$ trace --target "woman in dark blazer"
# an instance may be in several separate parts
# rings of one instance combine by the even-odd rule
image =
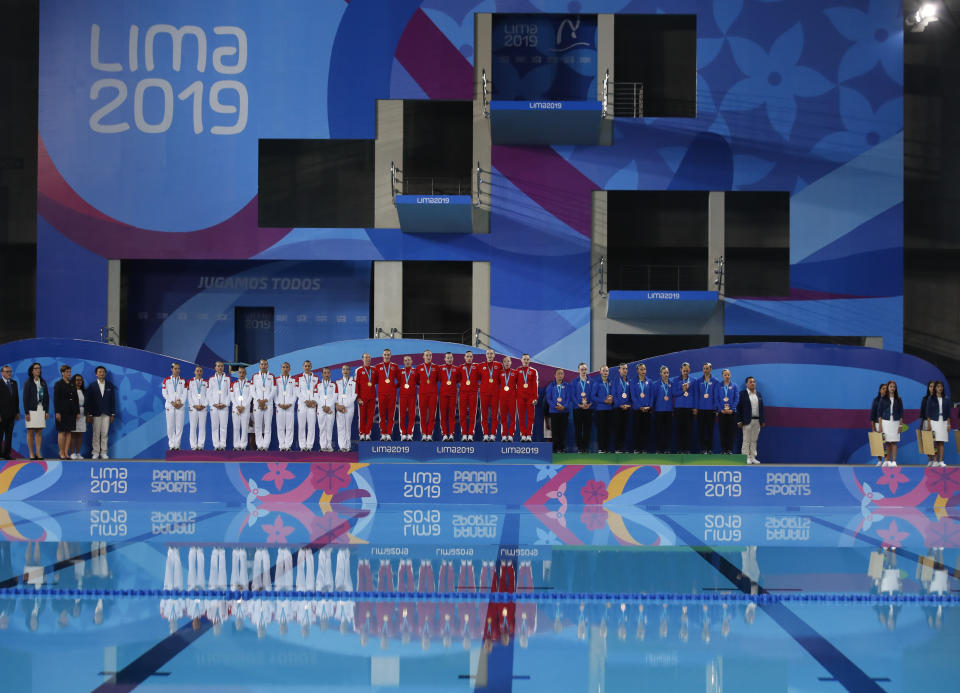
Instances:
[[[871,408],[870,420],[871,424],[871,430],[875,432],[882,432],[879,415],[879,403],[887,394],[887,383],[881,383],[878,390],[878,394],[874,399]],[[877,466],[881,466],[883,462],[883,456],[878,456]]]
[[[29,366],[27,379],[24,383],[22,395],[29,456],[31,460],[41,460],[42,434],[50,415],[50,398],[49,389],[42,375],[41,363],[35,362]]]
[[[76,388],[71,379],[71,368],[67,364],[60,367],[61,378],[54,386],[54,407],[60,459],[64,460],[69,459],[69,449],[73,433],[80,411]]]
[[[921,430],[931,430],[929,420],[927,416],[927,407],[929,399],[934,396],[935,381],[931,380],[928,383],[926,392],[921,401],[920,410],[920,416],[921,420],[920,425]],[[928,466],[931,466],[936,456],[928,454]]]
[[[886,459],[882,466],[889,467],[897,466],[896,456],[900,437],[900,430],[903,423],[904,413],[903,405],[898,390],[896,382],[891,380],[887,385],[887,393],[878,404],[878,416],[880,420],[886,451],[887,449]]]

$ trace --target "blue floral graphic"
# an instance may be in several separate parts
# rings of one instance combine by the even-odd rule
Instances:
[[[888,76],[898,84],[903,84],[902,54],[903,32],[901,15],[892,11],[889,3],[872,0],[866,13],[851,7],[837,7],[824,10],[828,18],[841,35],[854,43],[843,56],[838,67],[838,81],[843,82],[868,72],[879,62]]]
[[[883,141],[902,129],[903,98],[892,99],[880,106],[875,112],[865,97],[859,92],[851,88],[841,87],[839,93],[840,116],[846,129],[826,136],[813,147],[812,153],[828,160],[839,162],[847,161]]]
[[[785,139],[789,138],[796,120],[797,110],[796,97],[811,97],[823,94],[834,86],[831,82],[811,68],[797,64],[801,56],[804,41],[802,27],[798,22],[774,41],[769,54],[758,44],[745,38],[733,37],[728,38],[737,67],[748,77],[733,85],[725,95],[720,107],[721,111],[747,111],[763,105],[772,129]]]

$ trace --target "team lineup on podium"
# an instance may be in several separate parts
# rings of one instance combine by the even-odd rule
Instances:
[[[632,429],[633,452],[646,452],[651,441],[658,453],[670,453],[674,434],[679,454],[697,449],[712,454],[715,429],[719,429],[721,454],[732,454],[738,427],[742,433],[742,449],[749,463],[757,463],[756,442],[765,421],[764,404],[753,377],[747,378],[742,389],[732,382],[729,368],[714,378],[711,363],[704,364],[702,378],[691,377],[689,363],[683,363],[680,375],[671,379],[668,367],[661,366],[658,380],[648,380],[645,363],[638,364],[633,378],[623,363],[615,375],[604,365],[597,377],[589,378],[585,362],[579,365],[577,377],[567,382],[564,369],[556,369],[554,380],[542,387],[537,369],[530,365],[530,354],[521,355],[519,368],[508,355],[498,361],[493,349],[486,350],[484,363],[474,363],[472,351],[466,351],[461,364],[455,364],[453,352],[445,352],[442,364],[434,364],[432,351],[424,351],[422,363],[414,366],[410,355],[403,357],[403,366],[393,363],[391,349],[384,349],[381,362],[374,366],[369,353],[362,354],[362,364],[353,372],[348,364],[340,366],[340,377],[334,381],[328,366],[317,375],[310,360],[304,362],[302,373],[292,374],[290,363],[283,362],[280,375],[271,374],[268,360],[262,359],[252,377],[242,365],[232,378],[221,361],[216,363],[214,375],[204,379],[202,366],[196,366],[194,379],[184,379],[176,362],[162,385],[169,449],[179,451],[185,422],[189,424],[189,449],[204,450],[208,417],[213,450],[226,450],[231,443],[228,430],[232,423],[232,449],[268,451],[275,431],[280,451],[292,451],[295,437],[300,451],[334,452],[334,428],[339,451],[350,451],[354,416],[360,441],[371,441],[377,423],[381,441],[392,441],[394,428],[398,427],[400,441],[413,441],[417,425],[421,441],[433,441],[438,417],[442,443],[454,441],[459,426],[460,442],[473,442],[478,422],[483,442],[508,441],[533,442],[536,407],[542,407],[552,438],[554,452],[567,452],[566,434],[571,412],[577,452],[588,453],[595,422],[598,453],[624,453],[628,430]]]

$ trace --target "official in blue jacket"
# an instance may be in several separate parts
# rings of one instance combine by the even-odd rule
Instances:
[[[600,371],[600,378],[594,381],[592,397],[597,419],[597,437],[598,453],[611,452],[610,439],[610,422],[611,412],[615,407],[614,403],[613,384],[609,379],[609,369],[605,364]]]
[[[936,381],[934,393],[928,398],[925,418],[929,421],[930,429],[933,433],[935,444],[935,458],[929,466],[942,467],[947,466],[943,460],[945,444],[949,437],[949,432],[951,424],[950,411],[951,405],[950,400],[945,391],[945,387],[943,381]]]
[[[882,431],[879,415],[879,403],[882,398],[886,397],[887,391],[887,383],[885,382],[879,385],[877,396],[874,399],[871,406],[870,420],[871,430],[875,432],[881,433]],[[883,455],[877,458],[877,466],[881,466],[884,459]]]
[[[738,405],[738,426],[743,432],[742,454],[747,455],[747,464],[761,464],[757,457],[757,442],[761,428],[765,426],[765,416],[763,399],[756,387],[756,380],[751,376],[746,379],[744,392],[740,393]]]
[[[96,378],[87,388],[85,394],[85,403],[88,422],[92,425],[92,459],[108,459],[108,434],[110,425],[113,421],[116,414],[116,400],[115,389],[112,383],[106,380],[107,371],[105,367],[101,365],[95,369]]]
[[[554,453],[566,453],[566,434],[570,412],[573,402],[573,394],[571,385],[564,383],[564,370],[557,368],[555,374],[555,380],[546,386],[544,398],[547,406],[549,422],[552,433]]]
[[[631,406],[631,389],[628,377],[628,367],[626,363],[620,363],[618,370],[618,377],[613,379],[613,392],[615,409],[613,410],[615,451],[622,454],[625,450],[626,434],[628,429]]]
[[[683,454],[689,452],[692,447],[691,443],[693,431],[693,411],[695,407],[695,383],[690,378],[690,364],[684,361],[681,365],[681,375],[673,380],[673,386],[672,390],[674,405],[674,416],[676,423],[678,453]]]
[[[720,433],[721,447],[721,454],[733,454],[734,442],[737,426],[739,395],[739,388],[732,381],[730,369],[722,369],[722,378],[717,387],[716,400],[718,425]]]
[[[42,434],[50,415],[50,390],[42,376],[42,367],[40,363],[34,361],[28,369],[28,376],[22,387],[23,408],[27,433],[27,442],[28,452],[31,460],[41,460]]]
[[[654,415],[655,419],[657,453],[664,454],[671,452],[670,442],[672,421],[674,409],[672,387],[668,366],[660,366],[660,380],[653,384]]]
[[[633,410],[633,445],[634,453],[647,453],[651,423],[651,413],[654,402],[653,391],[653,384],[646,378],[646,366],[643,362],[637,365],[637,379],[630,384],[630,397]]]
[[[900,437],[900,430],[904,416],[903,404],[899,394],[896,382],[892,380],[887,383],[887,395],[881,399],[878,405],[878,412],[886,450],[886,458],[882,466],[897,466],[896,456]]]
[[[697,425],[700,448],[701,454],[713,454],[714,431],[717,415],[717,387],[721,383],[712,374],[712,363],[703,364],[702,377],[695,381],[695,398],[694,415],[697,420]]]

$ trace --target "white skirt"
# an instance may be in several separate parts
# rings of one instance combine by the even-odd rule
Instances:
[[[80,410],[80,418],[77,419],[73,432],[78,433],[82,433],[86,432],[86,421],[84,409],[81,405]]]
[[[46,417],[42,405],[38,404],[37,408],[30,412],[30,419],[26,423],[26,428],[31,429],[41,429],[46,427]]]
[[[887,443],[899,442],[900,438],[900,421],[892,421],[888,419],[883,419],[881,422],[882,428],[882,432]]]
[[[938,420],[936,421],[930,420],[930,426],[933,433],[935,442],[947,442],[948,436],[949,422],[945,420]]]

